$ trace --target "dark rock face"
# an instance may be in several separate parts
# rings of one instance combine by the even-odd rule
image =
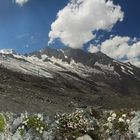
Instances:
[[[101,106],[104,108],[140,108],[140,69],[128,63],[125,64],[114,60],[111,58],[100,52],[93,54],[85,52],[81,50],[68,48],[61,50],[46,48],[38,52],[34,52],[25,56],[18,57],[13,54],[7,55],[0,54],[0,110],[8,111],[21,112],[25,110],[32,112],[43,112],[54,113],[58,111],[69,111],[76,107],[97,106]],[[45,73],[49,73],[52,77],[47,77]],[[43,55],[46,56],[45,59],[41,59]],[[35,58],[37,59],[30,59]]]

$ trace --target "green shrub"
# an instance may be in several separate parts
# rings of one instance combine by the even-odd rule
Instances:
[[[96,122],[91,120],[85,116],[83,110],[78,110],[70,114],[65,114],[67,113],[61,114],[56,116],[57,132],[56,136],[57,135],[59,135],[63,138],[61,139],[75,140],[77,138],[86,134],[90,134],[89,135],[96,138],[96,140],[98,140],[97,138],[98,136],[96,132],[97,131],[99,130],[96,127]]]
[[[4,116],[1,114],[0,115],[0,132],[3,132],[5,128],[5,124],[6,125]]]
[[[109,133],[127,133],[129,131],[129,127],[132,119],[134,118],[135,114],[132,112],[125,110],[121,110],[119,111],[111,112],[107,114],[107,117],[103,126],[103,129]]]
[[[42,135],[45,130],[47,130],[48,125],[46,123],[43,119],[43,116],[39,114],[35,115],[28,116],[27,113],[23,119],[22,125],[17,129],[19,130],[21,135],[22,135],[27,131],[30,129],[32,129],[38,133],[38,134]]]

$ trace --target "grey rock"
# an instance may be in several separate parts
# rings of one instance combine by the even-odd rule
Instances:
[[[85,135],[83,136],[76,139],[77,140],[92,140],[92,139],[89,135]]]

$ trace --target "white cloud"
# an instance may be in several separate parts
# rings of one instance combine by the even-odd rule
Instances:
[[[109,39],[102,43],[100,47],[102,52],[110,56],[111,57],[118,59],[120,59],[126,57],[128,58],[126,59],[130,59],[140,57],[140,41],[134,42],[131,41],[133,40],[129,37],[126,37],[116,36],[114,37]],[[133,43],[130,43],[131,42]]]
[[[91,44],[90,45],[88,48],[88,52],[93,53],[95,53],[99,51],[99,48],[98,47]]]
[[[112,1],[111,0],[105,1],[107,0],[71,0],[71,2],[61,10],[59,11],[57,15],[57,19],[53,22],[51,26],[51,30],[49,34],[49,39],[50,37],[49,43],[52,43],[55,39],[59,38],[63,43],[65,45],[74,48],[80,48],[84,45],[83,44],[95,38],[96,36],[93,32],[93,31],[97,31],[101,29],[104,30],[111,30],[115,23],[123,20],[123,12],[121,11],[121,7],[118,5],[114,5]]]
[[[30,0],[15,0],[15,1],[18,5],[22,6]]]
[[[134,65],[140,68],[140,59],[138,58],[132,58],[132,59],[124,61],[125,62],[129,62]]]
[[[130,48],[128,47],[128,43],[130,39],[129,37],[124,37],[116,36],[114,37],[109,39],[102,43],[100,47],[102,52],[113,58],[117,59],[121,59],[122,58],[127,54],[128,54],[128,52]]]
[[[139,41],[135,38],[133,39],[129,37],[114,36],[116,37],[111,37],[111,38],[105,41],[100,45],[99,44],[100,51],[115,59],[121,60],[128,61],[137,66],[140,67],[140,59],[139,61],[140,55],[140,41]],[[95,50],[95,45],[92,49],[92,47],[88,47],[90,48],[89,51],[92,52],[92,50]]]

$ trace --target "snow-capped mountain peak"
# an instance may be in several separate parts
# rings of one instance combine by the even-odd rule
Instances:
[[[30,75],[54,79],[57,78],[57,75],[61,75],[63,77],[69,77],[68,79],[73,78],[71,79],[75,79],[78,81],[82,79],[90,81],[95,82],[102,82],[123,93],[127,92],[129,91],[125,89],[127,84],[126,83],[130,84],[132,80],[134,84],[136,84],[140,83],[140,69],[132,65],[126,63],[126,64],[115,60],[111,58],[100,52],[92,54],[81,50],[68,48],[57,50],[59,49],[46,48],[41,51],[38,52],[34,52],[25,56],[26,55],[20,55],[16,54],[13,50],[9,49],[5,49],[0,51],[0,53],[5,54],[4,56],[0,54],[0,64],[6,68],[10,70]],[[124,81],[125,85],[124,83],[125,88],[122,86]],[[7,55],[10,54],[12,55]],[[139,92],[138,90],[137,93]]]
[[[0,54],[16,54],[16,52],[12,49],[1,49],[0,52]]]

